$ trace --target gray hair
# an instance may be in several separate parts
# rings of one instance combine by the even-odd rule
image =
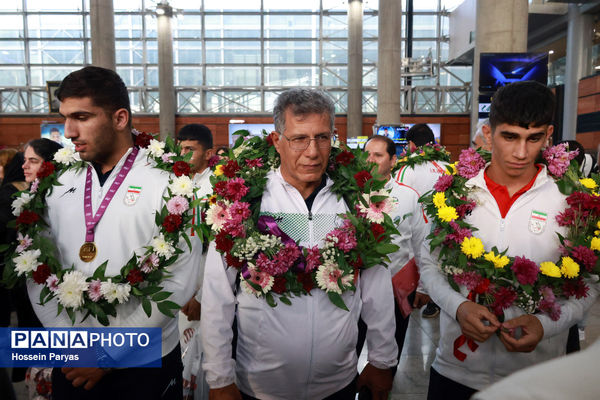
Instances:
[[[332,133],[334,129],[335,109],[334,104],[330,97],[322,91],[314,89],[298,88],[293,88],[283,92],[277,97],[273,111],[275,130],[280,133],[284,132],[285,128],[285,111],[289,108],[294,115],[323,114],[328,114],[330,121],[330,130]]]

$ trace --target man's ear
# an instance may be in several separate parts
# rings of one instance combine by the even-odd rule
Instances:
[[[393,167],[397,162],[397,156],[398,155],[394,154],[391,159],[392,169]]]
[[[205,160],[209,160],[213,157],[214,153],[214,148],[209,148],[205,153]]]
[[[491,148],[492,140],[492,129],[490,125],[484,124],[482,127],[482,131],[485,144],[488,144]]]
[[[273,142],[274,147],[276,148],[277,152],[281,154],[280,151],[280,145],[281,147],[280,141],[281,137],[279,133],[275,131],[272,131],[270,135]]]
[[[120,131],[126,129],[128,125],[130,116],[129,117],[129,112],[125,109],[124,108],[120,108],[113,113],[112,116],[114,128],[118,131]]]
[[[550,124],[548,127],[546,134],[545,143],[545,148],[546,146],[548,147],[552,145],[552,137],[554,130],[554,125]]]

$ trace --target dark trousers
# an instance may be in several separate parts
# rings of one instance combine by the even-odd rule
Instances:
[[[342,389],[323,399],[324,400],[354,400],[356,396],[356,390],[357,376],[351,383]],[[243,400],[261,400],[254,397],[248,395],[242,392],[242,396]]]
[[[79,387],[73,387],[72,383],[65,377],[60,368],[54,368],[52,374],[52,394],[53,400],[89,400],[132,399],[149,400],[154,399],[181,400],[183,396],[183,386],[182,377],[183,367],[181,359],[181,350],[179,344],[174,350],[162,358],[162,368],[137,368],[115,369],[107,374],[89,391]]]
[[[410,314],[405,318],[404,318],[395,299],[394,300],[394,310],[396,327],[394,335],[398,348],[397,360],[401,355],[406,334],[408,327]],[[360,356],[366,337],[367,329],[367,325],[362,319],[359,319],[358,328],[357,355]],[[412,304],[415,296],[414,290],[408,297],[408,301]],[[394,376],[398,366],[392,367],[392,372]]]
[[[440,374],[432,367],[430,369],[430,376],[427,400],[469,400],[472,395],[478,391],[466,386],[452,380]]]

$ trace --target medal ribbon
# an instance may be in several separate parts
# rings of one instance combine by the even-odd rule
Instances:
[[[458,349],[466,343],[471,352],[475,352],[479,346],[473,339],[467,338],[463,333],[454,341],[453,346],[453,354],[459,361],[464,362],[468,355]],[[471,290],[466,298],[471,301],[475,301],[475,292]]]
[[[94,242],[94,233],[95,227],[102,217],[113,197],[120,186],[131,169],[139,150],[136,146],[134,148],[126,159],[116,178],[109,189],[101,203],[95,215],[93,216],[91,195],[92,191],[92,166],[88,166],[87,170],[84,197],[84,208],[86,228],[86,242]]]

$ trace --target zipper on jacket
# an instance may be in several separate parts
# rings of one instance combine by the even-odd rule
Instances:
[[[310,209],[308,212],[308,220],[311,221],[312,221],[312,212]]]

